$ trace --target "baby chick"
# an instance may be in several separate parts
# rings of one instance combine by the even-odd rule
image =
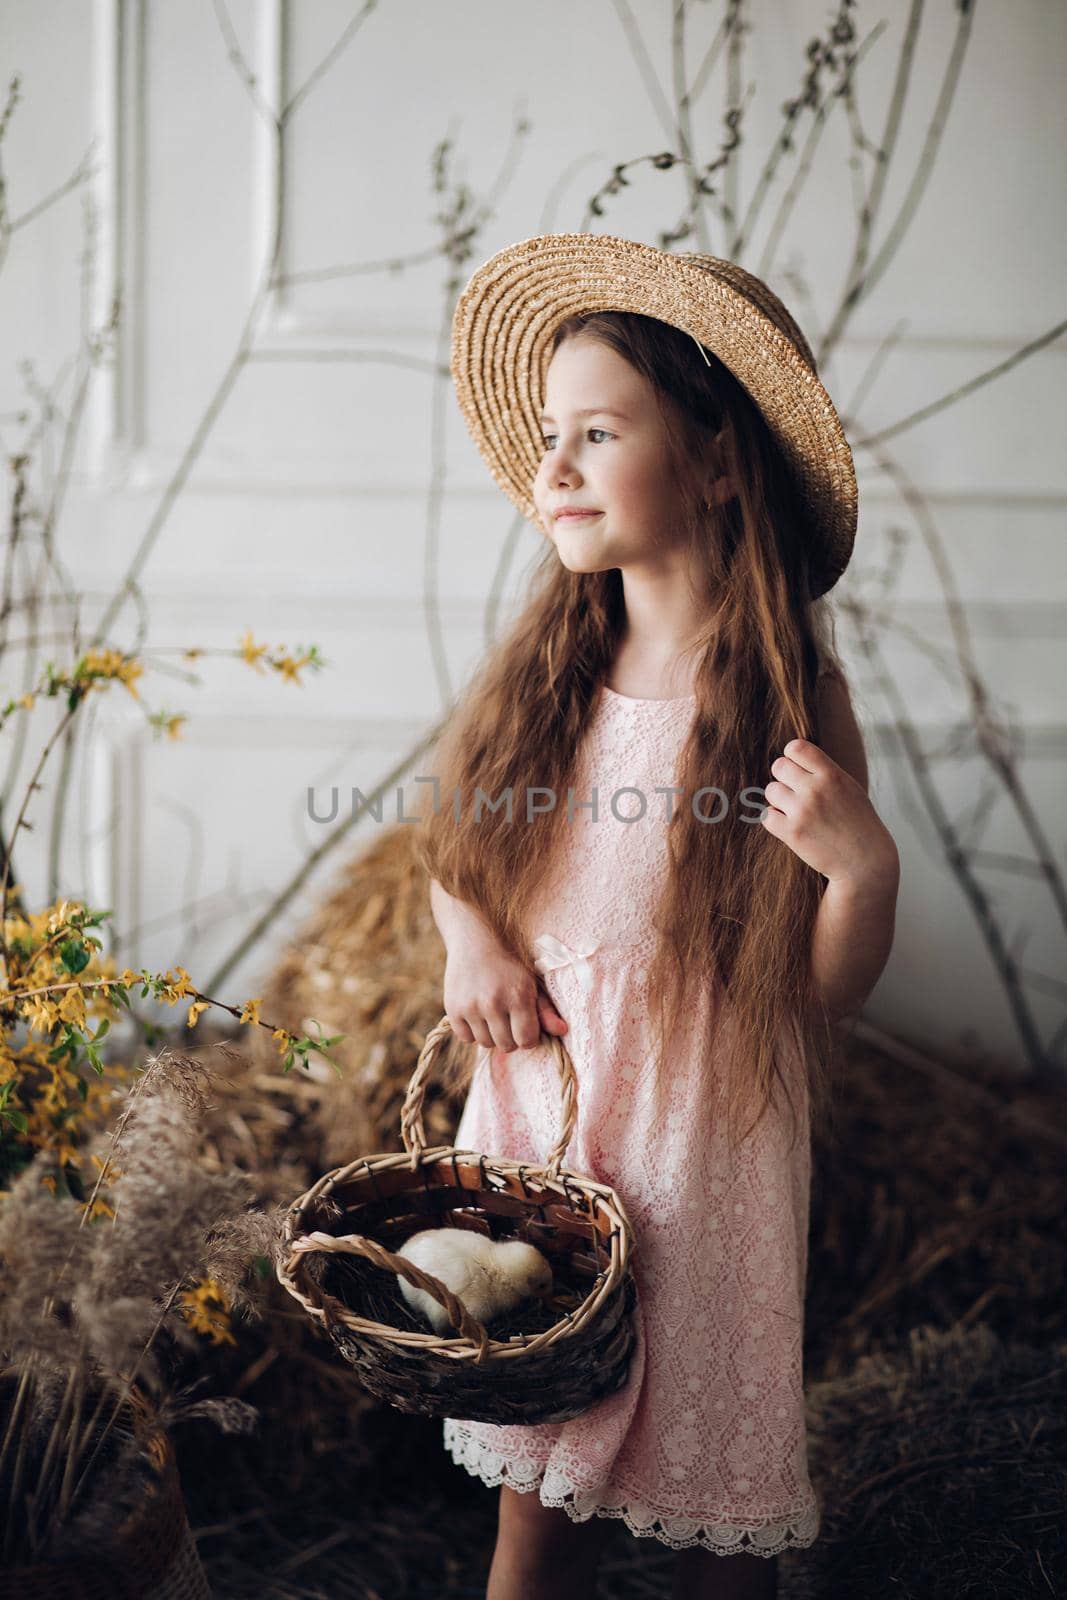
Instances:
[[[529,1297],[547,1298],[553,1291],[552,1265],[536,1247],[520,1240],[495,1241],[472,1230],[437,1226],[415,1233],[397,1252],[442,1281],[483,1325],[495,1316],[514,1307]],[[443,1307],[426,1291],[414,1286],[398,1275],[399,1287],[408,1305],[425,1315],[438,1334],[453,1331]]]

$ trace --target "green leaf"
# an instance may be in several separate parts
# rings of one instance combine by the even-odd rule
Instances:
[[[91,959],[91,953],[80,940],[68,940],[60,945],[59,950],[63,965],[70,974],[76,975],[85,969]]]
[[[77,1047],[85,1042],[83,1036],[69,1024],[67,1024],[63,1035],[59,1041],[49,1053],[47,1058],[50,1062],[58,1060],[64,1055],[73,1057],[77,1052]]]
[[[18,1132],[23,1133],[27,1132],[28,1122],[26,1115],[21,1111],[4,1106],[0,1106],[0,1116],[8,1121]]]

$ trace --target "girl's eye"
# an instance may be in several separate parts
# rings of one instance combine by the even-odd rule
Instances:
[[[615,437],[609,431],[602,428],[594,428],[596,427],[585,430],[590,434],[595,433],[602,434],[609,439]],[[543,434],[543,442],[547,450],[549,446],[549,440],[555,439],[556,435],[552,434]]]

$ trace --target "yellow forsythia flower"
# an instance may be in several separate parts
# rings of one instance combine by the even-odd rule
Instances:
[[[182,1313],[195,1330],[209,1336],[214,1344],[228,1343],[236,1345],[237,1341],[230,1330],[229,1309],[225,1295],[215,1280],[210,1277],[201,1281],[191,1290],[184,1291],[179,1297],[179,1303]]]
[[[299,668],[307,664],[312,659],[308,653],[298,658],[294,658],[288,655],[284,655],[274,664],[279,672],[287,679],[300,683],[298,675]]]
[[[260,659],[266,652],[268,647],[264,645],[255,645],[252,632],[248,629],[241,640],[241,652],[243,659],[259,671],[263,669],[259,666]]]
[[[58,1005],[46,996],[37,995],[24,1002],[19,1010],[31,1029],[43,1033],[50,1033],[60,1019]]]
[[[246,1001],[238,1020],[242,1023],[249,1023],[258,1024],[260,1020],[259,1009],[262,1002],[262,997],[256,997]]]
[[[65,992],[59,1006],[59,1016],[62,1021],[72,1023],[79,1028],[84,1028],[86,1024],[86,999],[84,991],[79,987],[72,987]]]
[[[52,934],[69,921],[73,911],[83,909],[76,903],[72,904],[64,899],[47,913],[47,933]]]
[[[174,978],[169,970],[163,975],[163,986],[157,997],[169,1004],[174,1004],[178,1000],[196,992],[196,987],[187,971],[179,965],[176,969],[178,977]]]
[[[134,660],[127,660],[116,650],[95,651],[90,649],[84,658],[84,667],[85,675],[98,679],[116,679],[122,682],[134,698],[140,698],[138,691],[132,686],[135,680],[143,675],[144,667]]]

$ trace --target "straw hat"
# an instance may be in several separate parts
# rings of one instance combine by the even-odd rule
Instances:
[[[452,332],[451,365],[457,396],[472,435],[494,478],[517,508],[543,532],[531,491],[543,450],[540,421],[552,333],[561,321],[578,312],[617,310],[655,317],[689,333],[730,368],[761,409],[794,480],[813,552],[812,583],[815,597],[831,589],[850,558],[856,529],[858,494],[852,455],[834,406],[818,378],[811,349],[784,305],[761,280],[731,261],[697,253],[669,253],[647,244],[611,236],[574,233],[537,235],[500,250],[473,273],[456,306]]]

